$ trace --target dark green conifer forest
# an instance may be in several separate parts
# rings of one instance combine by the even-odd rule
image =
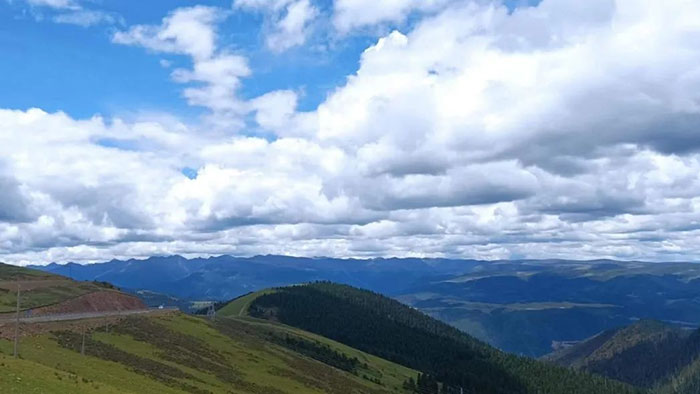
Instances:
[[[251,305],[249,313],[254,317],[271,319],[318,334],[389,360],[422,371],[415,381],[404,383],[420,393],[473,393],[486,394],[541,393],[564,394],[633,393],[641,391],[621,383],[584,373],[504,353],[414,309],[376,293],[327,282],[319,282],[307,285],[279,288],[275,292],[258,297]]]

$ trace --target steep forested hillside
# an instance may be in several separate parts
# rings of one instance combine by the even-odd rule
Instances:
[[[682,370],[665,384],[653,392],[653,394],[695,394],[700,393],[700,359],[698,359]]]
[[[636,392],[632,388],[618,383],[535,361],[503,353],[457,330],[399,302],[372,292],[326,282],[321,282],[307,285],[287,287],[263,294],[252,300],[248,309],[251,316],[273,320],[319,334],[356,348],[418,370],[444,384],[442,391],[448,393],[459,392],[460,388],[469,393],[587,393],[615,393]]]
[[[571,347],[548,355],[545,359],[563,366],[567,366],[598,374],[643,387],[654,387],[666,381],[679,371],[694,361],[700,354],[700,331],[686,330],[654,321],[641,321],[629,326],[604,332],[590,339]]]

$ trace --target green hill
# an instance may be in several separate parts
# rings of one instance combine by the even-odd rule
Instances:
[[[416,372],[315,335],[270,323],[221,318],[214,322],[177,313],[155,316],[126,318],[117,323],[87,328],[85,355],[81,354],[82,337],[80,328],[56,326],[51,332],[21,339],[21,359],[11,358],[12,341],[0,340],[0,393],[46,392],[57,393],[91,392],[226,393],[390,393],[403,392],[402,383]]]
[[[267,290],[242,296],[220,307],[215,320],[169,311],[156,311],[140,316],[102,318],[23,325],[19,359],[12,358],[13,338],[0,332],[0,392],[15,393],[247,393],[251,394],[314,393],[348,394],[435,393],[497,393],[634,393],[639,391],[621,383],[533,360],[505,354],[451,327],[398,302],[375,293],[330,283],[317,283]],[[53,277],[41,280],[65,280]]]
[[[14,319],[0,320],[0,393],[245,393],[255,394],[310,393],[363,394],[407,393],[403,386],[404,381],[416,376],[418,372],[317,335],[291,327],[246,317],[244,312],[253,297],[244,297],[226,306],[215,321],[171,311],[155,310],[143,315],[126,317],[114,315],[96,318],[38,323],[22,323],[20,327],[19,358],[13,358]],[[14,266],[0,265],[0,285],[15,288],[4,293],[8,306],[16,301],[16,285],[20,284],[23,309],[54,308],[58,305],[82,306],[74,301],[96,293],[123,295],[107,284],[73,281],[63,277]]]
[[[220,316],[231,317],[241,317],[248,316],[248,309],[254,300],[262,295],[273,293],[275,290],[262,290],[262,291],[251,293],[238,297],[223,305],[217,312]]]
[[[116,290],[112,285],[102,282],[78,282],[62,276],[51,274],[41,271],[0,263],[0,317],[4,313],[10,313],[15,312],[17,299],[17,288],[20,287],[21,310],[27,310],[60,303],[87,294],[102,291]]]
[[[653,387],[665,382],[700,356],[700,331],[686,330],[655,321],[641,321],[626,327],[607,331],[573,346],[548,355],[544,359],[557,364],[605,376],[642,387]]]
[[[352,347],[417,370],[440,382],[444,393],[460,392],[460,388],[467,393],[629,393],[637,390],[625,385],[601,378],[532,360],[503,353],[469,336],[414,309],[381,295],[347,286],[323,282],[305,285],[280,288],[239,301],[235,309],[240,314],[242,304],[250,316],[288,325],[324,336]]]

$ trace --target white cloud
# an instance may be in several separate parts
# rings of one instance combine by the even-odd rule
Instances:
[[[241,103],[235,96],[235,92],[240,85],[240,78],[250,74],[246,59],[240,56],[228,54],[221,54],[214,57],[195,61],[193,70],[177,69],[173,71],[172,76],[174,80],[181,83],[202,82],[204,86],[185,88],[184,95],[192,105],[204,106],[211,109],[215,112],[226,111],[242,112]]]
[[[312,22],[320,13],[317,7],[312,4],[310,0],[276,0],[272,1],[256,0],[237,0],[233,3],[235,8],[257,11],[261,11],[267,14],[268,22],[271,26],[266,34],[266,46],[271,50],[275,52],[283,52],[291,48],[304,44],[308,37]]]
[[[270,9],[276,11],[282,10],[284,8],[295,0],[234,0],[233,5],[234,7],[254,9]]]
[[[109,24],[114,24],[118,23],[123,24],[123,20],[122,18],[106,12],[90,10],[78,10],[73,12],[59,14],[53,17],[53,21],[57,23],[70,24],[86,27],[92,26],[104,23]]]
[[[161,25],[136,25],[125,31],[116,32],[111,39],[117,44],[141,46],[159,52],[186,55],[192,57],[193,69],[175,69],[171,75],[176,82],[196,84],[184,89],[183,94],[191,105],[206,107],[212,111],[209,120],[214,127],[226,129],[238,129],[243,126],[246,109],[245,105],[237,96],[237,90],[240,86],[240,79],[251,74],[246,58],[220,49],[218,44],[217,25],[229,14],[224,10],[213,7],[197,6],[186,8],[179,8],[163,19]]]
[[[271,131],[278,136],[287,137],[311,137],[318,129],[318,118],[314,112],[301,113],[297,112],[297,105],[298,97],[297,93],[287,90],[280,90],[271,92],[256,98],[250,102],[250,106],[251,110],[255,111],[255,119],[258,125],[265,130]]]
[[[0,196],[0,259],[17,262],[91,260],[173,253],[189,255],[278,253],[308,255],[361,256],[383,255],[506,258],[510,256],[579,258],[694,259],[700,257],[700,116],[700,3],[689,1],[596,0],[584,3],[572,0],[545,0],[538,6],[511,11],[490,3],[455,3],[428,10],[394,4],[391,15],[351,27],[398,20],[415,11],[425,12],[411,29],[389,33],[363,52],[358,69],[313,112],[298,111],[299,91],[275,90],[248,101],[235,97],[250,69],[246,59],[221,47],[215,28],[221,21],[217,9],[195,7],[173,11],[160,25],[135,26],[114,36],[115,42],[143,46],[157,52],[191,56],[193,68],[174,70],[171,77],[187,86],[184,94],[192,105],[205,106],[225,122],[239,122],[250,114],[257,127],[247,132],[269,138],[209,133],[210,124],[186,125],[158,120],[74,119],[63,113],[0,110],[0,186],[9,191]],[[281,13],[294,1],[264,2],[248,0],[246,7],[266,6]],[[185,166],[197,171],[192,180],[180,172]]]
[[[85,8],[81,2],[77,0],[22,0],[31,7],[29,11],[37,21],[47,19],[60,24],[69,24],[84,27],[89,27],[104,24],[109,25],[124,24],[124,19],[117,13],[94,9]]]
[[[451,2],[451,0],[384,0],[380,1],[370,0],[333,0],[334,14],[334,24],[337,29],[342,32],[347,32],[353,29],[388,22],[403,22],[411,12],[419,11],[424,12],[434,11]]]
[[[159,52],[183,54],[191,56],[195,59],[209,59],[216,53],[217,41],[216,24],[226,16],[226,11],[213,7],[195,6],[175,10],[165,17],[160,25],[136,25],[125,31],[116,32],[112,38],[113,42],[126,45],[138,45]]]
[[[318,10],[312,6],[309,0],[299,0],[289,5],[286,10],[286,14],[277,22],[274,30],[268,35],[266,43],[269,48],[280,53],[290,48],[304,44],[307,38],[309,24],[318,14]]]
[[[28,4],[35,6],[55,8],[56,9],[73,9],[73,10],[82,8],[77,2],[73,0],[26,0]]]

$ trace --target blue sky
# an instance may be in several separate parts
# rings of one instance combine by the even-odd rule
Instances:
[[[161,66],[160,60],[165,59],[178,66],[190,61],[182,56],[149,53],[141,48],[114,45],[110,39],[115,30],[122,29],[128,25],[157,23],[172,10],[193,5],[192,1],[145,1],[136,6],[127,1],[104,0],[87,2],[86,7],[113,15],[119,19],[113,23],[100,23],[90,26],[55,23],[50,18],[62,12],[48,7],[34,6],[19,0],[4,0],[0,5],[0,40],[4,61],[0,62],[0,73],[13,77],[0,79],[0,107],[23,109],[39,107],[49,111],[64,111],[76,117],[89,117],[95,114],[111,115],[138,112],[176,112],[184,116],[193,116],[201,113],[201,109],[191,108],[180,96],[181,87],[169,80],[170,70]],[[332,89],[345,83],[345,77],[357,71],[360,53],[392,28],[409,29],[419,18],[415,15],[406,22],[382,25],[350,34],[337,35],[326,25],[317,26],[318,34],[306,45],[281,53],[275,53],[265,49],[263,41],[263,14],[238,10],[219,27],[221,44],[248,57],[254,74],[246,79],[241,93],[243,97],[251,98],[276,89],[297,89],[302,91],[299,106],[300,110],[313,110]],[[504,2],[510,9],[536,4],[531,0],[514,0]],[[196,4],[231,8],[231,3],[223,1],[200,1]],[[332,2],[324,0],[317,6],[324,12],[330,12]]]
[[[116,112],[140,110],[144,108],[182,110],[186,109],[178,95],[179,91],[168,81],[168,71],[159,66],[158,59],[134,48],[124,47],[111,44],[109,31],[115,27],[100,25],[89,27],[54,23],[48,20],[37,21],[33,13],[52,14],[51,10],[30,11],[27,5],[17,2],[12,4],[0,3],[0,37],[4,59],[0,64],[0,72],[13,78],[2,78],[0,88],[5,93],[0,95],[0,103],[3,107],[24,109],[36,106],[51,111],[63,110],[77,117],[88,117],[97,113],[108,114]],[[133,14],[129,18],[160,18],[167,9],[147,9],[146,15]],[[162,2],[147,2],[154,6]]]
[[[39,107],[49,111],[64,111],[75,117],[83,118],[98,114],[106,115],[148,112],[174,112],[184,116],[197,116],[202,110],[188,106],[181,96],[181,87],[169,79],[170,69],[161,66],[161,59],[171,62],[174,67],[187,65],[190,60],[185,56],[153,53],[140,48],[112,44],[111,37],[114,31],[136,24],[156,24],[173,9],[192,5],[192,1],[147,1],[135,8],[131,2],[105,0],[87,3],[89,7],[118,16],[117,23],[100,23],[90,26],[55,23],[50,19],[61,12],[48,7],[33,6],[20,1],[0,2],[0,46],[3,52],[0,72],[13,78],[0,78],[0,107],[21,109]],[[251,98],[276,89],[297,89],[301,91],[300,109],[313,110],[332,89],[343,84],[346,77],[357,69],[360,53],[376,40],[376,34],[356,34],[337,38],[324,42],[319,38],[315,44],[294,48],[283,53],[274,53],[264,47],[262,30],[264,16],[254,12],[237,11],[220,26],[220,44],[248,57],[254,74],[243,82],[242,97]],[[231,3],[219,1],[202,1],[197,4],[231,8]],[[386,31],[387,26],[375,31]],[[332,34],[323,31],[320,35]]]
[[[189,256],[276,254],[346,257],[394,256],[487,258],[607,258],[653,260],[700,259],[700,99],[700,4],[683,0],[545,0],[541,1],[435,0],[249,0],[220,1],[0,0],[0,260],[21,264],[72,261],[87,262],[165,254]]]

